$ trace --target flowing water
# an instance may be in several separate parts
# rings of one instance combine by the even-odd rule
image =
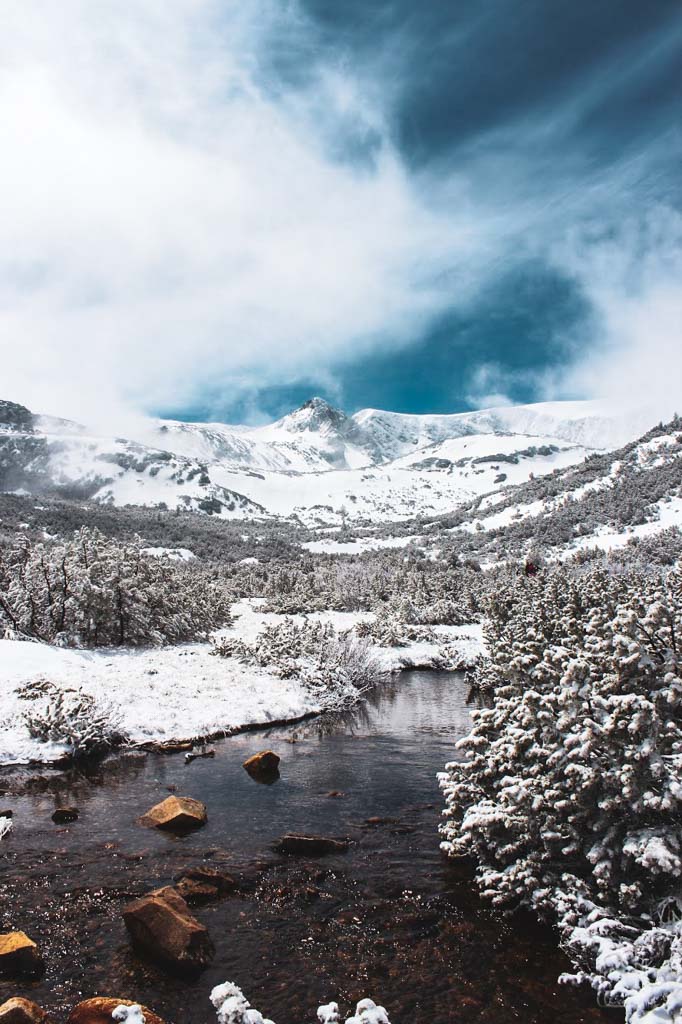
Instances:
[[[524,915],[503,920],[477,899],[468,866],[448,861],[439,851],[437,829],[442,802],[435,775],[455,755],[454,742],[470,728],[465,684],[457,673],[405,672],[351,714],[234,736],[214,745],[216,756],[186,764],[182,755],[129,753],[88,769],[53,771],[6,770],[0,773],[0,804],[14,809],[14,831],[0,843],[0,930],[23,929],[39,943],[48,965],[44,978],[21,986],[0,980],[0,1002],[11,994],[26,994],[58,1016],[80,999],[97,994],[136,999],[176,1024],[215,1024],[208,997],[211,986],[228,979],[240,985],[255,1006],[279,1024],[313,1024],[317,1004],[336,998],[346,1011],[360,997],[371,996],[388,1007],[393,1024],[435,1024],[522,1021],[526,1024],[579,1024],[606,1019],[589,994],[556,984],[558,975],[568,967],[551,932]],[[120,911],[130,899],[172,881],[186,867],[200,864],[226,869],[239,877],[239,891],[193,911],[210,931],[218,953],[212,965],[195,980],[181,978],[139,958],[129,946]],[[182,838],[140,826],[137,818],[171,791],[206,802],[209,825]],[[318,859],[282,858],[271,850],[277,838],[290,830],[351,839],[348,853]],[[282,756],[280,778],[270,785],[256,783],[240,766],[245,758],[268,746]],[[79,821],[62,828],[51,823],[51,812],[59,805],[77,805]]]

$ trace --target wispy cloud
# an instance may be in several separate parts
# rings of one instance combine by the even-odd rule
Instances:
[[[108,400],[147,407],[189,400],[206,385],[221,382],[227,391],[322,369],[385,338],[405,343],[444,300],[440,271],[456,249],[457,217],[443,218],[422,201],[391,142],[383,111],[366,100],[351,73],[342,66],[320,66],[305,87],[278,94],[268,81],[263,49],[278,30],[302,52],[314,29],[293,5],[286,17],[276,3],[214,3],[204,0],[105,2],[10,2],[3,15],[0,121],[3,139],[3,186],[0,196],[0,332],[3,355],[3,392],[38,407],[90,416],[103,412]],[[333,137],[372,138],[372,159],[340,160],[329,149]]]
[[[593,314],[589,326],[567,338],[567,363],[533,372],[537,392],[628,395],[633,374],[647,391],[668,404],[680,378],[678,276],[682,251],[670,170],[681,139],[667,130],[668,106],[652,104],[657,113],[624,131],[625,97],[646,95],[674,63],[675,36],[664,23],[630,34],[602,56],[592,48],[584,68],[545,69],[546,82],[519,84],[524,62],[508,57],[516,93],[487,73],[480,56],[498,44],[503,7],[456,17],[448,34],[431,25],[425,42],[406,17],[376,46],[338,43],[298,4],[266,0],[127,0],[6,1],[0,38],[0,125],[3,153],[0,193],[0,340],[3,394],[38,409],[94,419],[134,410],[190,405],[210,395],[224,404],[286,381],[319,380],[332,390],[335,370],[376,351],[399,351],[419,340],[442,311],[457,307],[474,316],[487,286],[524,259],[542,262],[575,283]],[[481,403],[508,394],[503,372],[467,352],[469,391]],[[426,123],[435,100],[424,94],[430,74],[445,76],[438,128]],[[425,143],[406,141],[407,123]],[[480,99],[478,117],[463,86]],[[613,124],[612,150],[603,128]]]

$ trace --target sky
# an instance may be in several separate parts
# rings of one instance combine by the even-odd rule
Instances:
[[[145,414],[256,423],[281,415],[315,393],[350,411],[369,406],[408,412],[450,412],[513,402],[599,397],[619,405],[648,404],[665,416],[682,408],[682,126],[682,7],[677,0],[576,0],[570,4],[543,0],[248,0],[4,0],[0,55],[0,396],[41,411],[107,425]]]

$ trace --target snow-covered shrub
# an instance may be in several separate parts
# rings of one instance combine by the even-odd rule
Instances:
[[[252,1008],[250,1004],[239,987],[231,982],[227,982],[214,988],[210,994],[210,1000],[216,1010],[218,1024],[274,1024],[269,1020],[264,1018],[260,1012]],[[346,1019],[346,1024],[390,1024],[386,1010],[371,999],[362,999],[357,1005],[354,1015]],[[318,1007],[317,1016],[318,1024],[342,1024],[338,1004],[334,1002]]]
[[[5,625],[20,633],[59,645],[80,646],[141,645],[179,642],[200,638],[229,619],[229,603],[226,593],[205,570],[163,558],[146,557],[139,544],[113,542],[97,531],[83,528],[69,541],[56,544],[31,543],[26,540],[7,551],[0,550],[0,613]]]
[[[372,652],[369,640],[353,637],[351,633],[328,638],[310,658],[304,662],[299,671],[299,677],[314,693],[318,694],[323,707],[328,710],[340,710],[354,705],[362,694],[369,690],[384,678],[385,674]]]
[[[121,715],[109,704],[97,701],[90,695],[78,689],[60,687],[46,680],[40,680],[24,685],[19,691],[20,699],[30,702],[30,706],[24,713],[23,718],[30,735],[40,742],[53,742],[67,745],[71,754],[76,757],[102,753],[120,746],[126,742],[126,735],[122,725]]]
[[[210,1000],[216,1010],[218,1024],[273,1024],[273,1022],[264,1018],[260,1012],[252,1008],[250,1004],[239,987],[229,981],[213,988],[210,994]]]
[[[682,975],[679,971],[680,918],[675,914],[662,922],[661,909],[675,907],[682,896],[682,573],[678,570],[661,579],[636,573],[610,574],[600,567],[571,573],[563,568],[517,579],[499,590],[491,602],[486,638],[491,660],[479,670],[481,688],[492,705],[475,712],[472,733],[459,744],[468,759],[448,765],[440,780],[446,799],[443,848],[452,855],[470,855],[477,861],[479,886],[498,905],[523,903],[559,920],[567,947],[581,963],[581,977],[588,977],[605,1002],[622,1004],[628,991],[630,1020],[645,1020],[637,1007],[651,1004],[651,985],[668,1000],[682,997]],[[656,1023],[674,1020],[659,1007]]]
[[[231,636],[214,642],[214,654],[224,657],[236,657],[248,664],[254,664],[281,678],[297,678],[316,694],[324,710],[336,710],[354,705],[361,695],[381,680],[384,674],[367,639],[354,637],[351,633],[338,634],[329,623],[303,621],[300,625],[289,617],[282,622],[264,627],[252,645]]]

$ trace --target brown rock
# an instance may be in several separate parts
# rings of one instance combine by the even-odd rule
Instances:
[[[213,958],[215,950],[207,930],[190,912],[187,903],[172,886],[154,891],[126,906],[123,911],[124,922],[135,948],[162,963],[189,972],[197,972],[206,966]]]
[[[310,856],[320,856],[329,854],[346,852],[349,844],[347,840],[339,840],[325,837],[296,834],[287,834],[278,841],[274,848],[278,852],[291,855]]]
[[[158,753],[175,753],[187,751],[191,751],[194,747],[194,741],[190,740],[184,741],[172,740],[166,741],[150,741],[141,745],[141,749],[149,752]]]
[[[237,881],[230,873],[205,865],[197,865],[185,869],[181,872],[181,876],[193,879],[215,885],[222,892],[232,891],[237,888]]]
[[[247,759],[243,764],[244,769],[255,779],[271,779],[279,774],[278,768],[280,761],[280,757],[271,750],[266,750],[258,753]]]
[[[176,888],[183,898],[191,902],[206,902],[228,892],[234,891],[237,887],[237,883],[233,876],[227,873],[211,867],[200,865],[195,867],[185,868],[176,878]]]
[[[215,886],[209,883],[201,882],[191,878],[184,877],[177,881],[175,888],[177,892],[181,895],[183,899],[192,904],[209,902],[215,899],[219,896],[219,889]]]
[[[185,763],[188,764],[197,759],[206,758],[215,758],[215,749],[207,749],[195,753],[189,752],[185,754]]]
[[[0,1024],[41,1024],[46,1018],[46,1012],[39,1006],[30,1000],[20,997],[14,997],[0,1005]]]
[[[104,997],[96,997],[84,1001],[76,1005],[72,1010],[67,1019],[67,1024],[112,1024],[112,1011],[119,1006],[132,1006],[136,1004],[132,1000]],[[151,1010],[140,1004],[146,1024],[164,1024],[163,1020]]]
[[[77,820],[79,816],[78,808],[69,806],[67,807],[61,807],[56,809],[51,816],[53,822],[57,824],[64,824],[71,823]]]
[[[1,810],[0,811],[0,817],[12,818],[13,816],[13,810],[9,809],[3,809]]]
[[[164,829],[181,831],[203,826],[207,821],[207,813],[205,805],[200,801],[187,797],[170,796],[160,803],[151,808],[140,820],[143,825]]]
[[[24,933],[20,931],[11,932],[0,935],[0,975],[11,976],[36,976],[43,973],[45,966],[36,944]]]

